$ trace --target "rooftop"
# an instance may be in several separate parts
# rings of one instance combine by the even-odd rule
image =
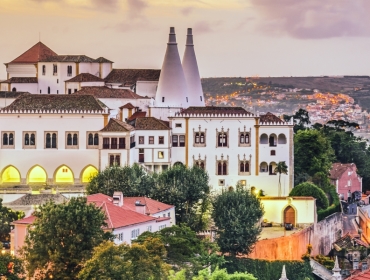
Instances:
[[[159,79],[160,74],[161,70],[155,69],[112,69],[112,70],[104,80],[108,83],[118,83],[122,84],[129,83],[136,83],[136,81],[158,81]]]
[[[9,203],[6,204],[9,205],[41,205],[46,203],[52,200],[56,203],[61,203],[66,202],[67,198],[61,194],[34,194],[36,195],[31,194],[27,194]]]
[[[55,55],[53,56],[49,56],[39,60],[41,61],[39,62],[77,62],[81,63],[82,62],[90,63],[95,62],[95,59],[92,58],[85,55]]]
[[[129,121],[133,121],[138,118],[141,118],[146,117],[146,112],[144,111],[145,112],[141,111],[136,111],[135,113],[130,116],[127,120]]]
[[[243,115],[247,114],[253,116],[253,114],[245,110],[244,108],[240,107],[225,107],[207,106],[203,107],[203,106],[198,107],[194,106],[190,107],[186,108],[188,109],[184,109],[179,113],[182,114],[196,115],[199,114],[208,114],[212,115],[219,114],[239,114]]]
[[[174,206],[157,201],[146,197],[124,197],[123,204],[127,208],[132,210],[135,211],[135,203],[138,201],[146,206],[146,214],[151,215],[173,208]]]
[[[143,97],[139,95],[138,95],[132,91],[127,89],[116,89],[104,86],[85,86],[87,87],[82,87],[82,89],[72,94],[75,95],[86,95],[86,94],[95,96],[97,98],[113,98],[132,99],[147,99],[147,97]]]
[[[100,57],[96,59],[95,58],[94,62],[103,63],[113,63],[113,62],[103,57]]]
[[[104,80],[96,76],[89,73],[82,73],[70,79],[65,81],[66,82],[104,82]]]
[[[349,280],[369,280],[370,278],[370,269],[355,275],[345,279]]]
[[[16,100],[8,106],[2,109],[6,111],[21,110],[76,110],[100,111],[103,110],[104,104],[98,101],[94,96],[90,95],[43,95],[29,94],[25,94],[16,98]]]
[[[48,57],[52,56],[56,56],[57,54],[41,42],[39,42],[33,46],[25,52],[18,57],[16,58],[12,61],[9,63],[36,63],[45,59]]]
[[[135,130],[170,130],[169,126],[164,122],[156,118],[152,117],[137,117],[132,123],[134,124],[132,124],[135,128]]]
[[[330,171],[330,179],[339,179],[342,175],[344,173],[348,170],[346,169],[351,169],[351,171],[356,171],[356,165],[353,163],[341,164],[343,163],[333,163],[331,168]]]
[[[31,216],[15,221],[12,222],[12,224],[24,224],[28,225],[33,223],[35,221],[36,217],[32,215]]]
[[[133,109],[136,107],[134,106],[130,103],[126,103],[126,104],[118,108],[122,109],[124,108],[127,109]]]
[[[130,125],[117,119],[112,118],[108,121],[110,122],[101,130],[99,131],[106,132],[122,132],[133,131],[134,129],[135,128]]]
[[[1,82],[0,83],[6,83],[10,84],[15,83],[38,83],[38,78],[36,77],[13,77],[9,79]]]
[[[285,124],[285,122],[273,114],[269,112],[264,115],[261,115],[260,118],[260,123],[278,123]]]
[[[15,91],[17,92],[9,91],[0,91],[0,98],[16,98],[21,95],[27,94],[31,94],[28,92],[21,92]]]

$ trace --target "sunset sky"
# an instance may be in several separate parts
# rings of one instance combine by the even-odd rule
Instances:
[[[202,77],[228,76],[303,76],[330,75],[370,75],[370,0],[161,0],[0,0],[0,11],[1,37],[0,44],[0,62],[5,63],[12,60],[38,42],[40,33],[42,42],[59,54],[84,54],[93,58],[103,56],[115,62],[113,68],[161,68],[170,26],[175,26],[181,58],[183,54],[187,26],[193,28],[195,48]],[[0,79],[6,78],[5,65],[0,70]]]

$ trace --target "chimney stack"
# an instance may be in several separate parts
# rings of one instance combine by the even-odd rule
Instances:
[[[135,211],[138,213],[145,215],[146,213],[146,205],[140,202],[142,201],[138,200],[135,203]]]
[[[187,35],[186,46],[182,63],[184,73],[188,88],[189,96],[189,106],[205,106],[204,98],[198,66],[194,48],[192,30],[192,28],[187,28]]]
[[[113,195],[113,204],[117,206],[122,207],[123,205],[123,193],[121,192],[117,192],[115,191]]]
[[[188,91],[186,81],[179,54],[177,45],[176,40],[175,28],[171,26],[170,30],[169,39],[162,67],[157,89],[156,98],[155,97],[156,102],[155,107],[177,107],[186,108],[189,106],[189,102]]]

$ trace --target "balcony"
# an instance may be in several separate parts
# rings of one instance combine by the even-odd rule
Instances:
[[[130,149],[135,147],[136,146],[136,142],[132,142],[131,144],[130,142]]]

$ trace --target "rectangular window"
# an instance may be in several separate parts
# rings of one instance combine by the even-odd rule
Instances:
[[[111,138],[111,149],[117,149],[118,145],[117,144],[117,138]]]
[[[351,180],[348,180],[348,186],[351,186]]]
[[[125,138],[119,138],[119,149],[125,149],[126,148],[125,145]]]
[[[74,88],[74,92],[77,92],[79,90],[75,89]]]
[[[205,143],[205,133],[203,132],[196,132],[195,135],[194,143],[198,145],[204,145]]]
[[[131,135],[133,136],[130,136],[130,149],[135,147],[135,135]]]
[[[94,132],[87,132],[87,148],[91,149],[94,148],[98,148],[99,140],[99,138],[98,133]],[[108,147],[109,145],[109,140],[108,142]],[[104,147],[103,148],[104,150]]]
[[[147,226],[147,231],[152,232],[152,226]]]
[[[72,66],[67,66],[67,76],[72,76]]]
[[[53,64],[53,75],[57,75],[58,70],[57,69],[57,65],[55,64]]]
[[[162,97],[162,102],[166,101],[165,100],[165,97]]]
[[[68,94],[71,94],[72,93],[71,89],[68,89]]]
[[[149,144],[154,144],[154,136],[149,136]]]
[[[139,149],[139,162],[142,163],[144,162],[144,149]]]
[[[103,149],[109,149],[110,147],[110,139],[105,137],[104,139],[103,137]]]
[[[179,146],[181,147],[185,147],[185,135],[180,135],[179,138]]]
[[[136,230],[132,230],[131,233],[131,239],[137,239],[137,238],[140,234],[140,229],[134,229]]]
[[[78,132],[66,132],[66,149],[74,149],[78,148],[78,141],[79,135],[78,137]]]
[[[47,149],[51,148],[52,149],[56,149],[57,147],[57,132],[45,132],[45,148]]]
[[[181,123],[177,123],[176,122],[175,127],[180,128],[182,127],[182,124]]]
[[[228,165],[226,161],[222,161],[222,160],[217,162],[217,174],[215,175],[228,175],[227,172],[227,165]]]
[[[14,131],[8,132],[10,131],[5,131],[3,132],[2,133],[2,148],[7,149],[9,149],[14,148],[14,144],[15,142],[14,137],[15,133]]]
[[[118,154],[110,154],[109,157],[109,165],[110,167],[115,166],[113,165],[119,166],[121,165],[120,160],[120,155]]]
[[[164,144],[164,136],[159,136],[158,140],[159,142],[159,144]]]
[[[161,225],[160,227],[159,225],[159,230],[161,230],[167,227],[165,226],[167,225]]]
[[[271,150],[270,153],[271,156],[275,156],[276,155],[276,151],[275,150]]]
[[[178,135],[172,135],[172,147],[178,147]]]
[[[164,152],[162,151],[158,151],[158,159],[163,159],[164,157]]]
[[[168,212],[168,217],[170,217],[170,212]]]
[[[139,136],[139,144],[144,144],[144,136]]]
[[[228,139],[227,135],[228,136],[226,133],[222,132],[218,134],[218,147],[225,147],[229,146],[227,144],[227,137]]]
[[[46,66],[44,65],[42,65],[42,75],[45,75],[46,73]]]
[[[35,149],[36,147],[36,132],[23,132],[23,148],[26,149]]]

